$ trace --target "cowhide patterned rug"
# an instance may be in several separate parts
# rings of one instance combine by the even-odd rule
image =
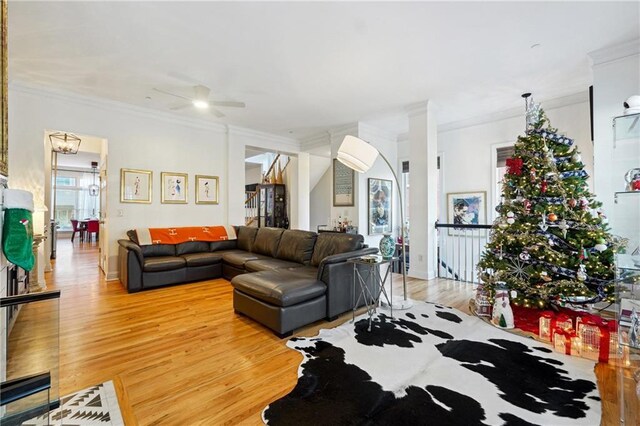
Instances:
[[[299,378],[297,385],[288,395],[272,403],[263,411],[263,420],[270,425],[529,425],[599,425],[601,415],[601,405],[592,361],[557,353],[542,343],[506,332],[452,308],[417,301],[409,311],[394,311],[394,319],[390,318],[388,311],[380,310],[369,333],[366,315],[333,329],[322,330],[316,338],[293,338],[286,344],[304,354],[304,359],[298,370]]]

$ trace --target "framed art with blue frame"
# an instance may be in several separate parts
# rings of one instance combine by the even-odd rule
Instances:
[[[368,178],[368,235],[375,235],[388,234],[392,233],[392,211],[391,209],[393,197],[393,188],[391,180],[372,178]]]

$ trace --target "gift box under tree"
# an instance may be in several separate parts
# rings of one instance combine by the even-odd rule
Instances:
[[[614,320],[607,321],[593,315],[586,317],[581,317],[577,323],[577,335],[580,339],[581,348],[580,351],[582,357],[606,363],[611,359],[616,359],[620,357],[618,349],[618,331],[617,322]]]

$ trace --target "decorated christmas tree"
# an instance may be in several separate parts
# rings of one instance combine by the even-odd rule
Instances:
[[[494,298],[496,287],[505,285],[510,290],[513,304],[528,307],[546,308],[551,305],[582,304],[613,300],[614,253],[620,243],[608,231],[607,220],[594,196],[588,189],[588,176],[573,140],[558,133],[550,124],[543,110],[524,94],[527,107],[527,129],[525,135],[517,138],[514,157],[507,160],[507,172],[504,178],[502,202],[497,208],[499,215],[493,225],[489,242],[478,266],[479,277],[490,297]]]

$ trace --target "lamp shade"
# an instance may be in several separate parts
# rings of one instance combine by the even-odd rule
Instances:
[[[348,167],[360,173],[363,173],[369,170],[373,165],[379,153],[377,149],[368,143],[361,139],[350,135],[346,135],[338,151],[337,158],[339,161]]]

